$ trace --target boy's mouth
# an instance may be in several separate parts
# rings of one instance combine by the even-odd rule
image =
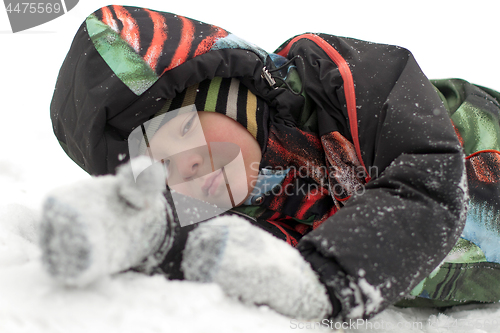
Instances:
[[[203,192],[206,196],[213,195],[217,189],[220,183],[223,179],[222,169],[219,169],[219,170],[210,175],[204,182],[201,188]]]

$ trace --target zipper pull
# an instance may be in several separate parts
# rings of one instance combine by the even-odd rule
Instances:
[[[265,65],[262,69],[261,77],[267,81],[267,82],[270,86],[271,87],[276,89],[274,86],[276,85],[276,81],[275,80],[271,75],[266,66]]]

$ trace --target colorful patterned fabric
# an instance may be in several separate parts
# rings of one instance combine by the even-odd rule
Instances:
[[[140,95],[153,85],[163,73],[180,65],[190,59],[205,53],[210,50],[217,40],[227,36],[228,32],[218,27],[169,13],[153,11],[148,9],[115,5],[111,5],[100,9],[88,17],[86,22],[88,33],[102,57],[116,74],[131,90]],[[172,48],[172,40],[177,44],[176,48]]]
[[[262,158],[261,167],[277,170],[288,170],[287,175],[281,183],[278,189],[267,194],[263,202],[259,205],[260,209],[245,207],[235,209],[257,218],[266,220],[270,223],[278,223],[284,228],[284,232],[291,229],[302,235],[316,228],[341,208],[355,191],[362,190],[365,174],[356,156],[353,145],[337,131],[323,135],[320,140],[315,134],[284,126],[271,125],[266,151]],[[291,245],[296,245],[297,236],[287,235]]]
[[[365,171],[356,155],[354,145],[338,132],[332,132],[322,136],[321,139],[327,160],[328,169],[330,170],[328,179],[331,190],[338,201],[345,201],[349,199],[351,195],[357,192],[361,192],[367,176]]]
[[[161,75],[191,59],[213,50],[232,49],[244,49],[253,51],[265,60],[267,53],[253,44],[247,42],[219,27],[181,16],[170,13],[156,11],[144,8],[115,5],[111,5],[102,8],[87,17],[86,24],[88,33],[101,56],[120,79],[135,93],[141,95],[156,82]]]

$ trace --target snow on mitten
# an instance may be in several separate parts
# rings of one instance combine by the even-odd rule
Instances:
[[[278,312],[290,317],[304,320],[325,318],[332,313],[332,308],[326,289],[319,280],[315,272],[295,248],[269,234],[245,220],[235,216],[224,216],[202,223],[188,235],[187,243],[183,253],[183,259],[181,267],[187,280],[203,282],[215,282],[223,289],[226,294],[242,301],[247,304],[266,305]]]
[[[156,164],[144,170],[135,182],[129,162],[117,170],[117,175],[102,176],[83,181],[52,191],[45,200],[40,225],[40,244],[42,251],[42,262],[48,273],[55,279],[66,285],[75,286],[83,286],[101,277],[139,266],[146,270],[160,261],[170,242],[167,236],[168,223],[172,220],[171,212],[163,195],[165,188],[165,178],[161,165]],[[146,157],[135,159],[134,164],[146,167],[151,164]]]

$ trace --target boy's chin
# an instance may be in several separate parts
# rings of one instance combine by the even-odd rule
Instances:
[[[216,206],[221,209],[226,209],[228,210],[241,205],[243,204],[246,198],[247,197],[243,197],[243,199],[240,198],[243,196],[239,196],[240,200],[234,200],[234,206],[233,203],[229,200],[231,199],[226,198],[218,200],[204,201]]]

